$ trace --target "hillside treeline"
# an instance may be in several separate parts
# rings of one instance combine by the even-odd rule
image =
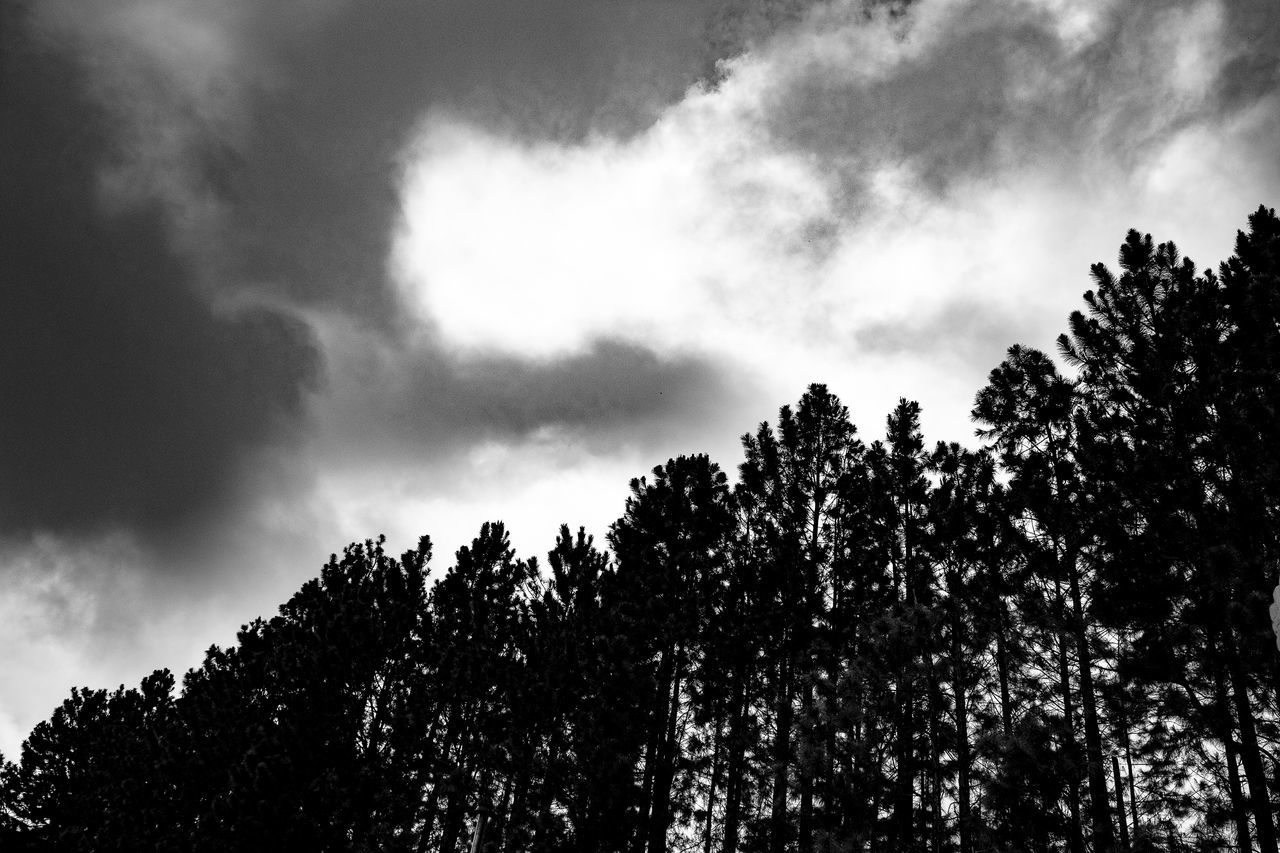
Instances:
[[[258,850],[469,851],[479,828],[481,850],[664,853],[1083,851],[1277,851],[1280,756],[1280,657],[1268,615],[1280,554],[1280,219],[1260,208],[1218,271],[1200,271],[1172,245],[1129,232],[1115,271],[1096,264],[1091,289],[1058,342],[1059,359],[1015,345],[974,399],[980,449],[924,442],[917,404],[903,399],[888,417],[882,441],[862,442],[845,406],[820,384],[743,439],[745,458],[734,482],[705,455],[674,458],[637,480],[605,547],[564,527],[544,563],[516,556],[501,523],[486,524],[444,571],[434,572],[429,539],[396,558],[377,540],[347,546],[272,617],[243,627],[233,648],[214,647],[181,681],[160,670],[129,690],[78,689],[32,732],[0,785],[0,839],[5,850]]]

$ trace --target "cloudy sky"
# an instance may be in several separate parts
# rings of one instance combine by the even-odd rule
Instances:
[[[872,8],[860,0],[102,0],[13,0],[0,6],[0,744],[8,756],[73,685],[116,686],[163,665],[182,672],[244,622],[277,606],[346,542],[384,533],[398,550],[431,533],[440,570],[484,519],[505,519],[522,554],[545,552],[562,521],[604,535],[634,477],[676,453],[707,452],[732,471],[741,435],[818,380],[833,387],[871,438],[899,395],[921,400],[927,439],[972,441],[969,401],[1010,343],[1050,348],[1098,260],[1109,261],[1130,226],[1176,242],[1204,268],[1224,258],[1250,210],[1280,199],[1280,12],[1272,0],[929,0]]]

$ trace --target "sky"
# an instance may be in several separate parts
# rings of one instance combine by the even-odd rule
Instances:
[[[76,686],[116,687],[165,666],[181,674],[253,617],[269,614],[346,543],[384,534],[398,551],[431,534],[439,574],[485,520],[504,520],[521,555],[544,555],[560,524],[583,525],[602,543],[635,478],[675,455],[706,452],[732,474],[740,460],[739,438],[820,381],[847,403],[863,436],[874,440],[899,396],[921,401],[925,439],[977,443],[967,413],[987,374],[1014,342],[1050,350],[1100,260],[1111,264],[1129,227],[1175,243],[1203,269],[1224,260],[1251,210],[1280,201],[1280,11],[1271,0],[458,0],[98,0],[9,0],[0,11],[0,752],[14,759],[25,734]]]

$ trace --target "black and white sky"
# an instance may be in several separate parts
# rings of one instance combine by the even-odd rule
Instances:
[[[11,0],[0,8],[0,748],[7,756],[73,685],[115,686],[163,665],[181,671],[255,615],[268,614],[345,542],[385,533],[397,549],[431,533],[441,568],[484,519],[505,519],[522,554],[544,552],[562,521],[602,535],[621,510],[628,480],[676,453],[707,452],[732,471],[739,437],[815,381],[828,382],[872,437],[899,395],[921,400],[927,439],[972,442],[971,397],[1012,342],[1048,348],[1088,284],[1088,264],[1109,260],[1130,226],[1176,242],[1204,268],[1224,259],[1251,209],[1280,204],[1280,9],[1273,0],[920,0],[898,13],[850,0]]]

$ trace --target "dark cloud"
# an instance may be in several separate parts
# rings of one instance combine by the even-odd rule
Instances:
[[[502,355],[449,359],[433,348],[368,347],[366,341],[355,340],[339,360],[343,371],[332,378],[336,404],[325,427],[328,439],[357,456],[428,460],[434,467],[450,467],[450,455],[463,446],[489,440],[519,443],[530,438],[542,427],[555,426],[589,449],[609,450],[622,443],[653,447],[680,433],[692,440],[705,427],[715,427],[717,411],[746,396],[749,383],[743,376],[732,381],[721,365],[696,357],[663,357],[632,343],[599,340],[581,353],[533,363]]]
[[[239,460],[246,451],[279,440],[299,424],[303,390],[316,376],[316,356],[305,327],[285,315],[264,309],[218,314],[193,291],[191,273],[171,247],[162,213],[152,205],[106,212],[101,203],[100,170],[115,144],[113,118],[83,96],[83,72],[44,44],[18,40],[18,9],[4,12],[4,81],[0,88],[0,277],[0,532],[40,529],[80,533],[107,526],[163,527],[224,500],[233,489]]]
[[[948,19],[941,34],[930,34],[927,47],[885,69],[876,69],[875,60],[848,53],[834,66],[828,54],[777,55],[781,75],[768,110],[771,134],[785,147],[816,153],[835,166],[848,186],[847,197],[854,204],[865,195],[862,181],[874,170],[885,165],[904,168],[920,185],[941,196],[963,182],[1012,166],[1071,173],[1101,153],[1129,171],[1181,129],[1253,106],[1277,91],[1280,27],[1274,4],[1252,2],[1220,4],[1225,26],[1222,44],[1212,44],[1204,62],[1226,59],[1207,92],[1179,92],[1172,78],[1208,72],[1201,68],[1179,68],[1178,39],[1209,40],[1214,33],[1201,31],[1211,17],[1191,18],[1198,6],[1160,0],[1120,3],[1099,17],[1096,31],[1077,44],[1056,15],[1032,5],[978,4]],[[921,35],[912,29],[912,14],[940,15],[925,2],[911,7],[901,35],[909,43]],[[869,73],[851,75],[848,68],[862,65]]]
[[[698,359],[661,359],[643,347],[606,341],[570,358],[535,362],[512,358],[462,358],[403,331],[399,299],[384,274],[402,191],[399,157],[425,115],[436,110],[519,139],[575,145],[600,136],[625,139],[644,130],[698,79],[704,52],[703,28],[715,0],[544,0],[523,4],[503,0],[391,0],[375,4],[341,3],[307,29],[294,28],[287,14],[256,11],[260,37],[271,42],[271,85],[253,88],[246,98],[252,126],[227,180],[235,276],[278,288],[292,300],[338,312],[375,337],[350,349],[333,348],[330,418],[368,418],[353,430],[336,423],[324,426],[349,456],[378,450],[376,435],[396,446],[439,458],[481,439],[519,440],[546,424],[611,434],[645,425],[655,429],[681,407],[701,412],[709,401],[728,398],[714,365]],[[355,412],[344,408],[351,399],[361,401]]]
[[[258,25],[271,34],[273,84],[251,92],[252,133],[228,179],[234,206],[235,238],[243,277],[275,283],[295,298],[322,301],[384,321],[397,310],[381,276],[397,211],[398,156],[427,110],[440,110],[527,139],[579,142],[592,133],[625,137],[644,129],[697,79],[704,0],[543,0],[524,4],[501,0],[388,0],[377,3],[346,3],[315,26],[295,32],[287,16],[267,11]]]
[[[793,27],[802,20],[806,12],[821,4],[824,0],[720,0],[708,15],[705,31],[703,78],[708,85],[715,86],[722,82],[727,72],[724,63],[762,45],[779,32]],[[861,0],[858,12],[868,23],[879,14],[896,21],[905,17],[916,0]]]
[[[1280,87],[1280,16],[1277,12],[1275,4],[1266,0],[1233,0],[1222,5],[1228,27],[1228,35],[1223,48],[1231,53],[1231,57],[1224,66],[1217,82],[1216,101],[1225,114],[1251,106],[1260,99],[1275,94]]]
[[[234,50],[233,68],[208,86],[192,86],[164,41],[189,9],[180,6],[172,19],[140,6],[154,27],[121,35],[115,15],[128,3],[86,9],[83,21],[58,3],[8,4],[4,22],[4,77],[0,92],[0,226],[5,254],[0,261],[0,535],[41,530],[80,535],[115,527],[142,533],[153,542],[200,534],[200,523],[246,497],[243,468],[298,453],[311,429],[305,414],[309,390],[360,397],[380,429],[347,431],[329,452],[359,454],[380,435],[443,455],[485,437],[518,439],[545,424],[620,432],[717,396],[715,369],[697,360],[662,360],[640,347],[603,342],[581,356],[542,364],[509,359],[458,360],[434,345],[402,342],[397,300],[384,272],[398,206],[399,154],[426,111],[439,108],[527,138],[574,142],[599,133],[623,137],[643,129],[697,78],[705,4],[665,0],[424,3],[392,0],[375,4],[251,4],[202,20],[199,46]],[[317,384],[321,373],[350,377],[352,352],[323,352],[296,310],[345,317],[394,357],[357,387]],[[324,418],[343,402],[317,400]],[[292,307],[223,308],[227,303]]]
[[[771,113],[771,127],[776,138],[788,146],[815,150],[841,165],[844,179],[856,184],[874,169],[886,165],[907,166],[924,185],[942,191],[955,180],[991,169],[995,159],[1005,153],[997,143],[999,138],[1021,128],[1043,128],[1045,139],[1053,138],[1050,126],[1064,124],[1069,110],[1064,103],[1021,105],[1009,97],[1011,77],[1019,71],[1019,62],[1036,53],[1038,62],[1052,64],[1060,57],[1057,40],[1033,21],[992,20],[987,26],[968,27],[942,38],[941,43],[886,74],[873,73],[869,79],[828,74],[815,67],[797,69],[791,86],[781,87]],[[848,192],[851,198],[862,196],[859,186]]]
[[[630,343],[603,340],[595,342],[587,351],[544,364],[530,364],[508,359],[485,360],[458,365],[455,375],[458,386],[477,390],[469,412],[465,409],[452,413],[459,426],[474,427],[485,425],[518,436],[541,424],[552,423],[570,428],[597,427],[613,431],[649,430],[661,423],[678,430],[672,421],[705,420],[711,409],[733,394],[720,365],[695,357],[660,357],[644,347]]]

